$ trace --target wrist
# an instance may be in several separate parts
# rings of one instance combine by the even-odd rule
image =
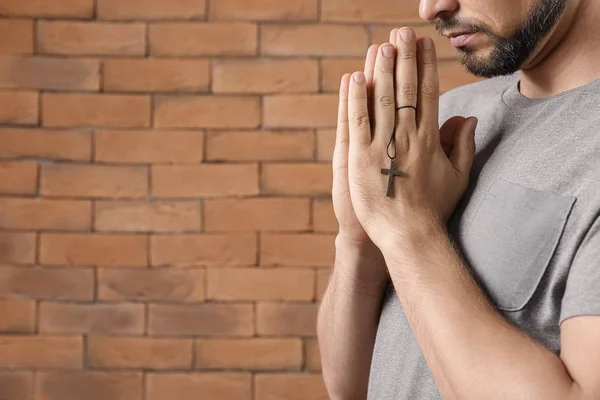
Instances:
[[[394,259],[401,259],[405,260],[411,258],[411,254],[420,254],[432,244],[432,242],[448,235],[447,228],[445,224],[430,218],[428,219],[422,219],[421,222],[403,226],[401,229],[394,228],[388,230],[389,234],[384,236],[379,243],[384,259],[389,262]]]
[[[374,292],[379,292],[386,287],[389,281],[389,276],[383,255],[379,248],[370,240],[353,240],[342,234],[338,234],[335,240],[335,264],[333,269],[332,278],[345,285],[361,291]]]

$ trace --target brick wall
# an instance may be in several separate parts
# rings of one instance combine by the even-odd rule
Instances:
[[[342,73],[361,69],[367,44],[385,42],[390,28],[409,24],[438,41],[442,90],[472,81],[457,63],[455,51],[417,16],[418,2],[414,0],[0,0],[0,398],[4,400],[251,400],[325,400],[315,334],[316,312],[334,256],[333,241],[337,228],[329,197],[338,83]]]

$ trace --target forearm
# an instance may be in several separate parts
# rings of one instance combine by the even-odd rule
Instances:
[[[372,354],[379,318],[381,305],[387,284],[388,278],[383,265],[384,261],[379,250],[372,244],[367,247],[348,243],[338,237],[336,241],[336,258],[331,277],[319,310],[317,330],[320,347],[324,379],[331,398],[335,400],[365,399],[366,395]]]
[[[565,399],[576,398],[577,387],[573,382],[559,357],[504,320],[494,309],[474,280],[444,229],[440,227],[433,230],[424,236],[402,241],[403,250],[400,257],[384,250],[385,257],[401,303],[436,382],[445,379],[459,399]]]

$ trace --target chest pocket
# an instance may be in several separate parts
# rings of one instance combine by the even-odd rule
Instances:
[[[563,196],[537,190],[499,178],[494,182],[482,201],[463,239],[463,251],[465,258],[481,285],[499,310],[516,311],[523,309],[535,292],[555,250],[576,197]]]

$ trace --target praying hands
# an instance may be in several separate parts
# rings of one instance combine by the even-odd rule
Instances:
[[[473,118],[453,117],[438,129],[439,87],[435,47],[431,38],[417,38],[411,28],[402,28],[391,32],[390,43],[370,47],[364,72],[344,75],[341,83],[337,137],[333,163],[334,174],[333,197],[341,234],[348,230],[347,236],[369,238],[382,250],[401,240],[420,239],[433,226],[445,225],[467,187],[475,150],[474,135],[477,120]]]

